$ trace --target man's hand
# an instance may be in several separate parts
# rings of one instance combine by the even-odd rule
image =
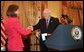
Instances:
[[[51,36],[51,34],[46,34],[49,36]]]
[[[27,29],[29,29],[33,31],[33,26],[28,26]]]

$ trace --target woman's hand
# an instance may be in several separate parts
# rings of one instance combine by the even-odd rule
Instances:
[[[28,26],[27,29],[29,29],[33,31],[33,26]]]

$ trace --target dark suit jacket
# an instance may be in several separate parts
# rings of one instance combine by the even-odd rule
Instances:
[[[59,24],[59,20],[57,18],[51,17],[49,22],[48,29],[46,26],[46,20],[44,19],[40,19],[38,23],[38,25],[37,23],[34,27],[33,25],[34,30],[40,29],[41,31],[41,33],[52,33],[60,23]]]

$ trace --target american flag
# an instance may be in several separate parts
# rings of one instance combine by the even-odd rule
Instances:
[[[5,45],[6,43],[7,36],[6,36],[4,24],[1,16],[1,47]]]

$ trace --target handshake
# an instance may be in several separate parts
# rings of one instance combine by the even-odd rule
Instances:
[[[33,26],[28,26],[27,29],[29,29],[33,31]]]

